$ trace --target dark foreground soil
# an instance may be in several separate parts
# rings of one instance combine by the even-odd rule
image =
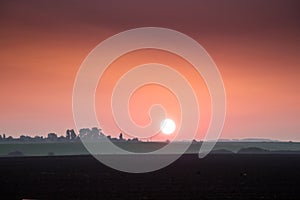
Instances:
[[[120,172],[109,168],[100,163],[91,156],[41,157],[26,157],[0,158],[0,199],[122,199],[300,199],[300,155],[238,155],[210,155],[203,159],[198,159],[197,155],[185,155],[169,166],[165,168],[155,172],[140,174],[132,174]]]

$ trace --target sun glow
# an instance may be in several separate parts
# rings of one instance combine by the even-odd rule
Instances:
[[[176,126],[175,122],[171,119],[167,119],[169,118],[165,119],[161,122],[160,126],[160,130],[161,130],[163,134],[169,135],[173,133],[175,131],[176,127]]]

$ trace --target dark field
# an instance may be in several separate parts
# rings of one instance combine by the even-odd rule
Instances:
[[[231,155],[210,155],[203,159],[198,159],[197,155],[185,155],[169,166],[156,172],[141,174],[132,174],[120,172],[109,168],[100,163],[91,156],[76,156],[22,157],[0,158],[0,177],[1,199],[20,199],[24,198],[39,199],[300,199],[300,155],[243,155],[233,154]]]

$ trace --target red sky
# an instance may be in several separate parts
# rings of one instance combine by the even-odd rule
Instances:
[[[103,40],[115,34],[128,29],[147,26],[153,26],[169,28],[185,33],[197,41],[206,49],[217,65],[223,78],[227,95],[227,116],[221,138],[265,138],[300,141],[300,29],[300,3],[296,1],[265,0],[243,1],[238,0],[186,1],[82,1],[17,1],[1,1],[0,6],[0,112],[0,133],[14,136],[25,135],[45,135],[50,132],[55,132],[62,136],[67,128],[74,128],[72,113],[72,90],[77,71],[88,53]],[[136,52],[137,58],[120,58],[119,63],[137,63],[155,57],[156,53],[148,50],[145,57]],[[145,110],[149,103],[142,103],[137,96],[144,96],[143,91],[138,91],[134,97],[141,110]],[[147,116],[133,113],[137,121]],[[105,109],[99,99],[97,106],[98,111]],[[107,127],[109,134],[117,134],[117,130]],[[169,59],[164,54],[162,62],[167,62],[176,58]],[[205,130],[205,116],[200,132]],[[181,67],[184,73],[188,73],[185,67]],[[161,88],[148,88],[155,91]],[[199,91],[199,97],[205,98]],[[199,132],[198,139],[203,136]],[[102,97],[97,94],[97,99]],[[204,107],[204,113],[208,112]]]

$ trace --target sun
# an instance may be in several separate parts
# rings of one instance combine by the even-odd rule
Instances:
[[[160,125],[160,129],[162,133],[168,135],[172,134],[175,130],[176,129],[176,125],[174,121],[171,119],[167,118],[163,120]]]

